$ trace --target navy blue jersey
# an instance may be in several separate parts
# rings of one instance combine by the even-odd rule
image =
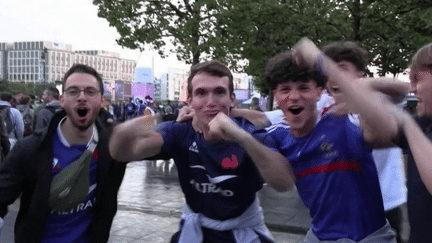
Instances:
[[[296,185],[300,196],[305,205],[309,209],[312,220],[312,230],[320,240],[335,240],[343,238],[347,238],[358,241],[384,226],[386,222],[377,171],[373,160],[370,147],[366,146],[359,127],[351,123],[347,116],[335,116],[330,114],[323,117],[316,125],[309,135],[299,138],[293,137],[287,123],[283,121],[272,126],[267,129],[269,134],[277,144],[277,148],[287,159],[292,166],[296,179]]]
[[[158,125],[156,128],[163,137],[164,144],[161,152],[169,155],[173,158],[178,169],[179,180],[187,202],[191,209],[196,213],[200,213],[209,218],[220,220],[224,220],[240,216],[253,202],[256,196],[256,192],[262,188],[263,181],[251,159],[241,147],[237,143],[217,142],[207,142],[202,135],[194,131],[191,122],[180,123],[172,122],[166,122]],[[255,130],[253,125],[243,118],[235,118],[234,121],[241,127],[250,132]],[[258,138],[263,137],[261,132],[256,137]]]
[[[136,109],[136,105],[133,103],[129,103],[125,105],[125,109],[127,113],[127,114],[131,115],[135,113]]]
[[[88,230],[93,216],[93,208],[96,198],[96,186],[97,166],[98,150],[94,150],[89,170],[89,192],[85,200],[70,211],[59,212],[51,211],[47,218],[45,230],[42,243],[71,242],[89,242],[89,234]],[[87,144],[79,145],[69,145],[57,128],[57,132],[54,136],[53,143],[53,169],[50,176],[53,177],[75,160],[80,157],[83,152],[87,149]]]

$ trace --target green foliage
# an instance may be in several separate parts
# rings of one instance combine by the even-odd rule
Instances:
[[[142,50],[149,46],[154,49],[163,57],[174,52],[178,59],[192,65],[203,60],[218,59],[225,62],[236,72],[245,72],[254,77],[254,83],[263,94],[269,94],[264,82],[264,71],[267,60],[278,53],[290,49],[302,36],[307,36],[320,46],[336,41],[350,40],[359,42],[370,54],[371,64],[377,66],[380,76],[389,73],[395,74],[403,71],[408,65],[411,57],[417,49],[432,39],[432,6],[429,0],[408,0],[404,1],[382,0],[233,0],[96,0],[92,2],[99,7],[99,17],[107,19],[111,26],[115,27],[121,36],[117,41],[120,45],[130,48]],[[170,41],[175,47],[171,50],[166,50],[166,41]]]
[[[26,95],[34,95],[37,97],[41,97],[43,93],[43,92],[47,87],[54,86],[54,84],[46,83],[47,82],[42,83],[24,82],[12,82],[4,80],[0,80],[0,92],[8,92],[12,94],[13,95],[19,92],[21,92],[25,94]]]

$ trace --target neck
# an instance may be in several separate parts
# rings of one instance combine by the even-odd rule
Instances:
[[[61,124],[60,128],[63,135],[69,144],[87,144],[91,138],[93,133],[93,125],[92,125],[88,128],[85,130],[81,130],[72,124],[68,118],[66,118],[64,122]]]
[[[306,121],[304,126],[298,129],[290,129],[293,136],[298,138],[306,136],[310,134],[315,126],[317,119],[317,115],[315,112],[315,115]]]

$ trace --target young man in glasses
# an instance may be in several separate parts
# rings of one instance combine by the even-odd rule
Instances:
[[[18,144],[9,154],[5,161],[0,166],[0,217],[3,218],[7,212],[7,206],[11,204],[21,195],[20,208],[15,227],[15,242],[107,242],[113,218],[117,208],[117,193],[125,171],[125,164],[116,162],[109,156],[107,140],[108,132],[103,127],[107,126],[99,121],[98,115],[103,105],[103,85],[101,77],[94,69],[86,65],[76,64],[65,75],[63,81],[63,94],[59,100],[64,111],[55,114],[48,126],[43,132],[31,135]]]

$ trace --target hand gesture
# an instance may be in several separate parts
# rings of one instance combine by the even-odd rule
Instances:
[[[208,125],[208,129],[205,129],[204,136],[205,139],[211,141],[220,141],[237,142],[241,141],[242,137],[246,132],[241,128],[233,121],[228,116],[221,112],[212,119]]]
[[[304,36],[292,49],[292,54],[298,65],[302,67],[306,66],[307,67],[313,67],[314,64],[316,59],[321,53],[321,52],[313,42],[309,39],[305,37]]]

